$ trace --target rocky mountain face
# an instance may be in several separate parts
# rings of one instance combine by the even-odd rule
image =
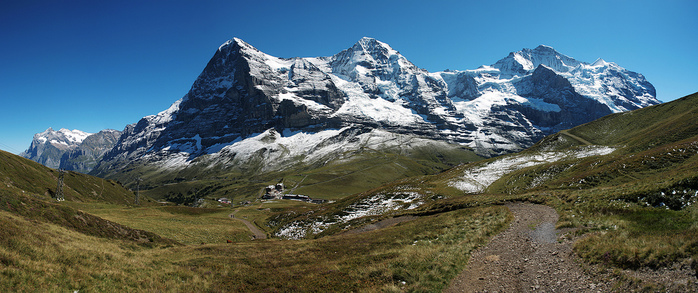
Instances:
[[[658,104],[653,86],[641,75],[600,59],[590,64],[573,59],[545,46],[514,52],[492,65],[464,71],[429,72],[419,68],[387,44],[371,38],[363,38],[351,47],[333,56],[312,58],[278,58],[264,53],[235,37],[220,46],[188,93],[161,113],[142,118],[139,122],[126,127],[115,146],[105,156],[93,173],[104,176],[117,172],[130,164],[149,164],[176,169],[195,164],[210,165],[253,154],[260,158],[281,157],[300,147],[308,150],[298,155],[304,160],[325,157],[329,145],[355,145],[357,149],[362,147],[358,140],[369,141],[373,134],[377,143],[412,137],[466,146],[485,157],[517,151],[530,146],[546,135],[590,121],[608,114]]]
[[[103,130],[94,134],[76,130],[61,129],[57,131],[50,128],[43,132],[35,134],[32,142],[29,148],[20,155],[49,167],[58,169],[58,168],[86,173],[92,170],[101,159],[104,154],[114,146],[122,132],[115,130]]]

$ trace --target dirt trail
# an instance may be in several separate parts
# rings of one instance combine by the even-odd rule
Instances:
[[[488,245],[479,249],[473,253],[466,269],[452,281],[446,292],[608,292],[611,288],[604,282],[596,282],[583,272],[582,268],[575,262],[570,241],[558,242],[555,227],[558,217],[554,209],[541,205],[516,203],[507,205],[515,217],[508,229],[493,238]]]
[[[267,238],[266,234],[253,224],[246,220],[239,218],[235,218],[235,213],[231,213],[229,216],[230,218],[241,222],[245,224],[248,228],[254,235],[254,240],[261,239],[265,239]]]
[[[578,141],[586,145],[593,145],[592,143],[578,136],[571,134],[566,128],[565,130],[561,130],[560,133],[565,135]]]

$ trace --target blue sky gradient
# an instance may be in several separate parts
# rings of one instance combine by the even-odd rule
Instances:
[[[580,61],[592,62],[601,58],[642,74],[656,87],[658,100],[668,101],[696,92],[698,34],[697,1],[379,1],[129,1],[25,1],[0,2],[0,149],[19,154],[28,147],[34,134],[51,127],[55,129],[66,128],[94,132],[107,128],[119,130],[147,115],[157,114],[185,94],[220,44],[233,37],[239,37],[264,52],[279,57],[304,57],[329,56],[349,47],[364,36],[374,37],[390,45],[419,67],[432,71],[474,69],[481,65],[494,63],[511,52],[544,44]]]

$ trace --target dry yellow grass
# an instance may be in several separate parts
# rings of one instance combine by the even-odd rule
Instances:
[[[229,244],[214,244],[160,247],[150,248],[128,241],[89,236],[51,224],[28,220],[5,211],[0,211],[0,223],[4,229],[0,252],[0,287],[13,291],[27,291],[62,292],[75,290],[86,291],[267,291],[387,291],[395,290],[438,291],[465,266],[469,253],[506,225],[508,212],[503,206],[464,209],[424,217],[381,230],[352,235],[331,236],[313,240],[291,241],[278,240],[248,241]],[[144,223],[149,219],[145,214],[158,211],[145,208],[133,209],[109,208],[102,206],[102,213],[116,219],[126,220],[130,214],[132,223]],[[186,226],[192,223],[180,224],[199,216],[198,221],[216,223],[218,217],[228,221],[226,214],[214,212],[196,216],[173,213],[174,226]],[[164,221],[154,226],[168,224]]]
[[[74,207],[111,221],[116,222],[134,228],[153,232],[163,237],[172,239],[183,244],[190,245],[205,243],[224,243],[228,240],[239,242],[250,240],[252,234],[242,223],[232,220],[227,216],[235,210],[222,208],[218,209],[198,209],[183,207],[162,207],[152,206],[136,208],[105,204],[89,204],[69,203]]]

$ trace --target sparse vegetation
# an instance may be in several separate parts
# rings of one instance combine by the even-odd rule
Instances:
[[[106,291],[115,289],[185,291],[226,291],[298,290],[316,292],[331,290],[378,291],[392,288],[415,291],[438,291],[463,269],[469,253],[506,225],[508,213],[504,207],[496,207],[465,209],[421,218],[386,229],[354,235],[331,236],[315,240],[288,241],[270,240],[227,244],[222,241],[204,245],[192,244],[188,246],[151,248],[130,244],[122,240],[106,241],[45,223],[32,223],[5,212],[0,215],[5,233],[13,237],[5,237],[1,246],[0,282],[3,287],[15,291],[42,289],[60,291],[71,290]],[[104,212],[124,219],[128,213],[122,210],[101,206]],[[200,220],[216,223],[216,212],[197,216],[211,216]],[[175,213],[173,219],[183,221],[192,215]],[[196,224],[170,223],[170,227],[183,227]],[[181,233],[171,230],[162,233],[170,236]],[[199,240],[206,237],[200,233]]]
[[[23,189],[12,187],[2,190],[0,218],[5,229],[0,251],[0,285],[13,291],[39,290],[46,291],[106,291],[115,289],[145,291],[218,291],[223,290],[252,291],[275,290],[333,291],[340,290],[374,291],[389,290],[434,291],[443,288],[465,265],[470,252],[504,227],[509,219],[506,208],[499,206],[486,206],[429,213],[409,222],[381,230],[359,234],[327,235],[319,239],[294,241],[268,240],[250,242],[249,230],[227,216],[234,212],[237,217],[246,218],[268,232],[272,229],[265,224],[269,215],[290,210],[298,211],[329,207],[297,202],[259,202],[245,206],[209,208],[193,208],[182,206],[160,206],[149,204],[139,207],[88,196],[84,200],[56,203],[47,195],[23,195]],[[53,172],[25,160],[21,162],[39,171],[29,176],[40,178]],[[133,194],[113,182],[119,193],[128,196]],[[83,181],[65,181],[71,189]],[[95,180],[88,176],[74,174],[76,179]],[[131,237],[131,230],[150,238]],[[48,176],[45,186],[56,184]]]

